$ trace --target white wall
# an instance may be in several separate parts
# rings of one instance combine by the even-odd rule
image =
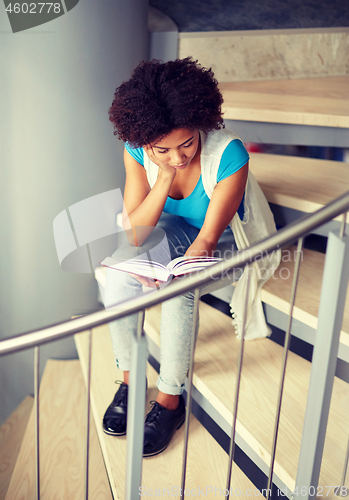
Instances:
[[[2,1],[0,5],[0,210],[1,216],[0,249],[0,337],[3,338],[60,321],[74,314],[97,309],[97,288],[92,275],[76,275],[67,273],[60,269],[54,243],[52,227],[55,216],[70,205],[96,194],[123,186],[122,143],[115,138],[107,111],[112,101],[115,88],[130,76],[131,70],[148,55],[147,0],[81,0],[76,7],[63,16],[41,26],[13,34]],[[0,359],[0,422],[27,393],[32,393],[32,352],[27,352]],[[44,348],[44,357],[74,357],[76,353],[71,339]]]

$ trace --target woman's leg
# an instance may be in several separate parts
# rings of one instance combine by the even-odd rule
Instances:
[[[179,296],[167,301],[162,304],[161,327],[161,364],[160,373],[157,384],[159,390],[165,394],[180,395],[183,391],[185,379],[188,371],[190,356],[192,333],[194,330],[194,292],[187,292],[186,294]],[[217,245],[215,255],[226,259],[230,257],[237,251],[233,235],[230,229],[224,232]],[[211,282],[200,290],[200,295],[216,290],[234,282],[241,276],[241,270],[233,270],[235,271],[225,276],[220,280],[216,280]],[[199,328],[197,323],[196,330]]]
[[[153,232],[142,246],[138,247],[132,245],[128,242],[126,233],[122,233],[120,236],[123,240],[117,250],[113,253],[112,257],[116,259],[126,260],[135,259],[144,259],[156,261],[166,265],[171,259],[170,252],[167,242],[165,232],[159,228],[155,228]],[[129,299],[137,297],[143,293],[143,286],[138,280],[127,273],[113,269],[107,268],[106,284],[104,298],[104,304],[106,309],[110,309]],[[136,333],[137,329],[138,314],[133,314],[109,323],[109,327],[111,336],[114,354],[118,368],[124,371],[128,371],[130,366],[130,350],[132,334]],[[145,288],[148,293],[153,289]]]
[[[143,452],[144,456],[151,456],[161,452],[167,447],[174,433],[183,423],[185,419],[185,407],[184,400],[181,395],[189,365],[192,338],[194,315],[194,292],[189,292],[162,303],[161,328],[161,366],[157,385],[159,389],[157,400],[152,409],[148,414],[145,421],[144,436],[144,445]],[[195,239],[199,231],[183,222],[179,224],[180,230],[175,232],[180,234],[183,255]],[[235,248],[233,234],[228,230],[222,237],[217,247],[218,256],[229,258]],[[223,282],[213,282],[199,291],[205,294],[207,289],[219,288],[234,281],[234,276],[225,276]],[[185,245],[183,239],[187,240]]]
[[[161,369],[158,381],[159,394],[157,400],[160,405],[154,407],[146,418],[144,455],[151,455],[162,451],[156,436],[163,435],[167,427],[171,430],[165,436],[167,445],[177,425],[181,425],[184,417],[184,405],[183,398],[179,399],[188,369],[190,352],[193,317],[194,296],[192,292],[163,303],[162,310],[161,333]],[[166,265],[173,258],[184,255],[199,233],[198,229],[186,223],[183,218],[164,214],[159,221],[157,229],[165,231],[167,238],[159,244],[154,245],[153,239],[149,237],[144,247],[133,247],[128,245],[123,249],[119,249],[113,256],[120,258],[122,252],[127,258],[136,257],[129,252],[138,254],[145,253],[155,261],[159,261]],[[137,323],[137,315],[133,315],[110,324],[114,350],[119,367],[125,371],[129,369],[130,353],[130,342],[131,334],[135,331]],[[116,275],[117,271],[109,270],[108,275],[105,303],[108,308],[122,300],[142,293],[142,286],[126,273],[120,273],[120,282]],[[111,417],[109,423],[115,424],[115,410],[118,424],[123,418],[122,427],[126,433],[126,425],[127,393],[125,387],[121,386],[122,394],[121,403],[116,395],[105,416],[109,413]],[[223,257],[223,253],[234,248],[232,233],[223,235],[217,247]],[[165,413],[161,420],[160,428],[154,428],[153,420],[159,422],[157,415],[159,411]],[[217,289],[225,284],[211,283],[209,287]],[[229,277],[225,281],[233,282],[233,278]]]
[[[132,335],[137,329],[138,314],[133,314],[109,323],[109,327],[115,359],[118,368],[123,371],[128,371],[130,366],[130,360],[131,338]],[[107,269],[107,277],[104,301],[106,309],[111,309],[116,305],[124,300],[136,297],[142,293],[142,286],[140,282],[125,272],[109,269]]]
[[[120,436],[126,434],[128,386],[128,373],[130,366],[130,355],[132,335],[136,333],[138,320],[138,314],[133,314],[109,323],[109,327],[117,366],[124,371],[124,382],[120,386],[103,417],[103,428],[104,432],[111,435]],[[113,257],[124,260],[142,258],[167,264],[171,259],[170,253],[164,231],[159,228],[155,228],[152,234],[141,247],[132,246],[127,240],[125,232],[122,236],[126,241],[114,252]],[[128,299],[133,298],[143,293],[143,288],[141,283],[127,273],[107,268],[107,277],[104,297],[105,307],[110,309]]]
[[[190,336],[193,329],[193,309],[194,295],[192,291],[165,302],[162,307],[161,334],[161,369],[158,385],[159,390],[167,394],[180,395],[182,391],[189,361],[190,345]],[[141,247],[135,247],[126,242],[112,255],[116,258],[143,258],[148,254],[153,260],[167,264],[171,259],[184,255],[199,233],[199,229],[190,225],[181,217],[163,214],[158,224],[156,233]],[[118,367],[124,371],[128,371],[130,366],[130,352],[131,336],[137,329],[138,314],[134,314],[113,322],[109,323],[114,353]],[[143,293],[142,285],[134,278],[124,272],[108,269],[105,296],[105,307],[110,309],[114,305]],[[236,249],[232,233],[229,228],[223,234],[218,243],[215,254],[223,258],[230,258]],[[225,276],[223,282],[216,281],[209,284],[201,290],[201,294],[208,293],[236,280],[236,275]],[[166,232],[166,239],[162,238]]]
[[[171,391],[167,391],[167,386],[158,392],[157,400],[151,410],[147,415],[145,420],[143,456],[153,456],[163,451],[168,445],[174,433],[183,423],[185,419],[185,403],[183,397]],[[158,225],[166,231],[171,257],[171,259],[184,255],[199,233],[199,229],[192,226],[185,222],[183,218],[164,214]],[[173,353],[175,363],[178,357],[176,354],[177,345]],[[179,317],[171,318],[178,324]],[[161,337],[161,350],[162,352],[163,341]],[[186,316],[186,311],[181,312]],[[169,362],[174,362],[171,358]]]

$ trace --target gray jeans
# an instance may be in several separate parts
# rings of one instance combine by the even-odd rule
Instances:
[[[191,340],[193,324],[194,292],[189,292],[162,303],[161,325],[160,329],[161,345],[160,372],[157,384],[158,389],[167,394],[177,395],[182,393],[189,365]],[[155,261],[167,264],[176,257],[184,255],[186,251],[196,238],[200,230],[189,224],[181,217],[168,214],[162,214],[156,229],[141,247],[132,246],[127,241],[114,252],[113,257],[123,259],[151,257]],[[134,314],[108,324],[109,326],[117,367],[124,371],[128,371],[130,367],[131,336],[137,329],[138,314]],[[105,306],[108,310],[120,302],[143,293],[143,288],[140,282],[125,272],[107,269],[107,276],[105,294]],[[229,258],[237,251],[232,232],[229,227],[222,235],[217,245],[215,255],[224,258]],[[239,269],[219,280],[214,280],[200,290],[200,296],[228,285],[240,277],[241,272]]]

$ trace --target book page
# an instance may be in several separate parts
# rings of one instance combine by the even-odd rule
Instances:
[[[167,267],[171,273],[177,276],[197,271],[215,264],[223,260],[224,259],[213,257],[202,257],[179,257],[173,260]]]
[[[108,257],[100,263],[104,266],[117,270],[131,273],[136,274],[152,279],[156,279],[162,281],[167,281],[170,275],[170,273],[166,267],[159,263],[141,259],[120,260]]]

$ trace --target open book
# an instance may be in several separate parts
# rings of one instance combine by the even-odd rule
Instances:
[[[146,277],[148,278],[165,282],[172,276],[179,276],[202,270],[202,269],[215,264],[223,260],[224,259],[213,257],[197,257],[191,258],[183,256],[174,259],[166,266],[154,261],[136,259],[124,260],[120,260],[109,257],[105,258],[101,263],[101,265],[114,269],[131,273]]]

